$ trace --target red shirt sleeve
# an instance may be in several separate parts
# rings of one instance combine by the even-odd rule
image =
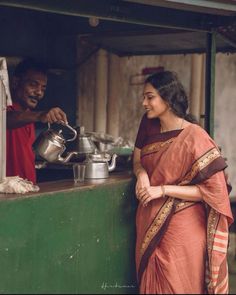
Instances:
[[[30,123],[18,128],[7,129],[6,147],[7,151],[6,152],[7,156],[6,175],[9,176],[19,176],[25,179],[27,179],[35,183],[36,183],[35,157],[34,152],[32,148],[32,145],[35,139],[35,128],[33,123]],[[7,111],[14,111],[19,109],[17,105],[13,104],[12,106],[7,106]]]

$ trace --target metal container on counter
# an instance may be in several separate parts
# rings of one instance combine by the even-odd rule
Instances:
[[[86,166],[85,174],[85,178],[94,179],[108,178],[110,172],[114,170],[116,166],[116,160],[117,156],[116,154],[110,155],[106,153],[99,153],[96,151],[92,154],[88,154],[87,157],[86,161],[83,162]],[[111,159],[111,164],[109,165],[108,163]]]

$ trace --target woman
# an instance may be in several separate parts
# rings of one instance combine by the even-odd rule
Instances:
[[[140,294],[207,294],[228,293],[227,249],[228,241],[228,229],[233,220],[224,172],[226,165],[215,143],[201,127],[194,123],[190,115],[185,114],[188,108],[187,96],[175,73],[168,71],[163,71],[147,78],[144,85],[143,104],[146,112],[142,119],[135,144],[134,157],[134,172],[137,178],[136,193],[139,203],[136,219],[137,232],[136,251],[136,263]]]

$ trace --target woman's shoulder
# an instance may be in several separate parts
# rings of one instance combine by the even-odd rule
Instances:
[[[189,123],[184,129],[184,134],[183,134],[185,138],[190,140],[191,142],[201,144],[207,143],[207,142],[212,144],[215,145],[216,145],[214,141],[204,128],[197,124],[191,123]]]
[[[197,124],[188,122],[187,126],[184,129],[185,131],[191,135],[203,135],[209,137],[210,137],[209,135],[204,128]]]

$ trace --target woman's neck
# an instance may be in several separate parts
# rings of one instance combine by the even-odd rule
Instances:
[[[173,130],[178,130],[183,128],[184,124],[184,118],[181,118],[171,114],[169,114],[164,118],[160,118],[161,132],[161,133]]]

